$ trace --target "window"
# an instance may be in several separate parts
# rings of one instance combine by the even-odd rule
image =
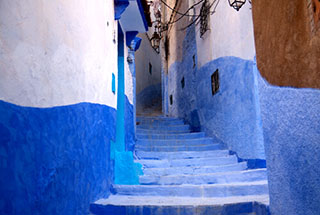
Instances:
[[[196,66],[196,62],[195,55],[193,55],[193,68],[197,67]]]
[[[173,103],[173,97],[174,96],[170,95],[170,105],[174,104]]]
[[[204,4],[203,2],[200,12],[200,37],[202,38],[203,36],[209,28],[208,25],[209,22],[210,8],[208,1],[209,0],[204,0]]]
[[[184,76],[181,81],[181,84],[182,90],[185,86],[185,81]]]
[[[215,95],[218,91],[220,86],[219,75],[219,70],[217,69],[211,76],[211,81],[212,91],[212,95]]]
[[[149,74],[152,75],[152,65],[153,64],[149,63]]]

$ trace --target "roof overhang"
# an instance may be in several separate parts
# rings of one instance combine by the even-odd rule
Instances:
[[[121,15],[121,16],[120,20],[121,26],[125,32],[134,31],[141,33],[145,32],[149,29],[148,28],[147,20],[146,20],[144,12],[143,7],[140,0],[129,0],[129,4]]]

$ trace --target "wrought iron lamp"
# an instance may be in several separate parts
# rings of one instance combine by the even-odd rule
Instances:
[[[246,0],[227,0],[229,1],[229,5],[238,11],[239,11],[241,7],[245,4]]]
[[[152,47],[156,50],[159,50],[161,37],[160,36],[157,32],[154,32],[154,33],[151,39],[151,43]]]
[[[161,25],[162,27],[161,18],[161,13],[158,9],[158,11],[156,11],[154,15],[155,15],[156,20],[153,22],[154,26],[154,32],[152,38],[150,39],[152,47],[159,53],[159,50],[161,38]]]

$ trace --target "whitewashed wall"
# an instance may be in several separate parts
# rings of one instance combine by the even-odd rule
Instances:
[[[143,90],[149,86],[154,85],[160,84],[161,82],[161,57],[152,47],[145,33],[142,33],[138,35],[142,40],[141,45],[139,49],[136,53],[136,76],[137,82],[136,86],[137,94],[138,94]],[[152,75],[150,75],[149,70],[149,63],[153,64],[152,65]]]
[[[133,77],[129,67],[129,64],[127,60],[128,56],[128,50],[129,48],[125,45],[124,44],[125,48],[124,54],[125,72],[125,94],[127,97],[131,105],[132,104],[133,104],[134,95],[133,94],[134,90],[132,89],[136,86],[133,85]],[[126,45],[126,38],[124,38],[125,43]]]
[[[1,0],[0,5],[0,100],[26,106],[46,107],[71,104],[81,102],[90,102],[104,104],[116,108],[116,96],[111,91],[112,71],[117,77],[117,44],[112,41],[117,38],[117,24],[114,20],[113,1],[109,0],[97,0],[93,1],[87,0],[57,0],[53,1],[41,0]]]
[[[224,0],[219,2],[215,13],[210,16],[209,21],[210,29],[204,34],[203,38],[200,38],[200,23],[197,27],[197,44],[198,64],[198,68],[210,61],[220,57],[231,56],[242,58],[242,59],[253,60],[255,54],[254,35],[253,28],[251,4],[247,1],[245,5],[238,11],[230,7],[227,0]],[[200,7],[197,7],[197,14],[200,14]]]

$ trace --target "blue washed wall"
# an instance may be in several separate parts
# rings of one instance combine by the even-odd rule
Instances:
[[[193,61],[193,55],[196,61],[197,50],[195,36],[195,31],[193,27],[189,27],[186,33],[185,38],[183,42],[183,52],[182,62],[177,61],[170,66],[168,73],[168,98],[171,94],[173,98],[173,103],[174,104],[170,105],[170,99],[168,99],[169,113],[170,115],[182,118],[190,125],[193,131],[200,131],[200,126],[197,120],[193,120],[193,117],[191,113],[195,113],[193,115],[197,115],[197,100],[196,96],[197,82],[197,66],[194,66]],[[185,86],[182,90],[181,81],[184,76]]]
[[[259,76],[259,85],[261,109],[263,125],[269,182],[270,202],[270,209],[273,214],[286,215],[290,214],[299,215],[316,215],[320,214],[320,146],[320,90],[310,89],[300,89],[271,86]]]
[[[112,167],[109,156],[110,150],[110,140],[115,139],[115,124],[116,110],[104,105],[86,103],[50,108],[32,108],[18,106],[0,101],[0,178],[0,214],[84,214],[88,212],[89,203],[102,197],[108,197],[113,175]]]
[[[195,36],[194,29],[189,28],[183,43],[183,55],[182,62],[176,62],[170,66],[168,78],[169,79],[168,96],[173,95],[173,105],[169,105],[169,111],[170,115],[184,118],[191,125],[192,129],[196,131],[201,130],[205,131],[207,135],[215,137],[225,143],[230,150],[236,152],[239,158],[244,159],[261,160],[265,163],[265,157],[261,117],[260,117],[257,85],[253,68],[253,61],[245,60],[234,57],[224,57],[216,59],[199,68],[193,66],[193,55],[197,62]],[[220,83],[220,88],[217,94],[212,97],[211,82],[211,76],[217,69],[219,69]],[[181,81],[184,76],[185,82],[185,86],[182,90]]]
[[[136,98],[136,103],[137,107],[136,108],[138,113],[141,113],[143,109],[147,108],[151,108],[154,105],[161,105],[162,98],[161,83],[155,85],[151,85],[147,87],[138,94]]]
[[[255,83],[255,75],[253,69],[253,61],[249,61],[234,57],[223,57],[210,62],[199,69],[197,80],[197,99],[198,111],[200,115],[201,123],[204,131],[209,134],[217,137],[227,144],[230,150],[235,151],[240,158],[245,159],[265,159],[264,143],[263,136],[261,119],[258,107],[259,103],[256,95],[258,94],[257,87]],[[219,69],[220,83],[220,88],[217,94],[212,97],[211,88],[211,76],[216,69]]]
[[[133,151],[133,150],[135,143],[135,129],[134,118],[135,114],[134,111],[133,106],[129,101],[126,95],[125,97],[125,111],[124,115],[125,119],[124,123],[125,127],[125,138],[126,150],[129,151]]]
[[[162,80],[161,84],[162,90],[161,88],[162,96],[162,111],[164,115],[168,115],[168,110],[169,106],[168,101],[168,75],[167,73],[166,75],[164,70],[161,70],[161,80]]]

